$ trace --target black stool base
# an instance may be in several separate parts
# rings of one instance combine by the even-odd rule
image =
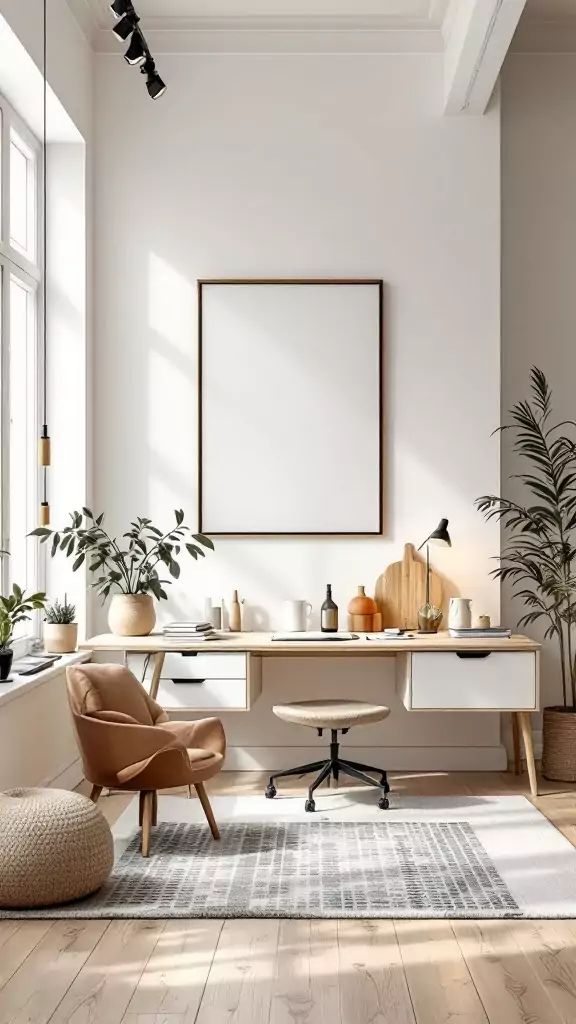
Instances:
[[[375,767],[344,759],[339,756],[339,745],[337,737],[337,730],[332,730],[332,740],[330,746],[330,758],[274,773],[270,778],[264,795],[270,799],[275,798],[277,791],[274,783],[276,779],[293,776],[302,776],[312,772],[320,772],[310,786],[308,797],[305,804],[305,811],[315,812],[314,792],[323,782],[332,778],[337,782],[341,774],[356,779],[380,790],[381,795],[378,805],[381,809],[388,809],[389,805],[388,794],[390,790],[386,771]],[[380,775],[379,782],[371,777],[368,772]]]

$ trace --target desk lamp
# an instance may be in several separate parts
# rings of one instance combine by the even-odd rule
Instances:
[[[422,543],[418,549],[419,552],[426,544],[426,597],[425,604],[418,610],[418,624],[420,633],[437,633],[442,619],[442,610],[430,603],[430,567],[429,548],[430,544],[451,547],[451,539],[447,528],[449,520],[442,518],[436,528]]]

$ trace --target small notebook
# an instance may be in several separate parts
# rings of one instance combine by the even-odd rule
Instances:
[[[290,632],[274,634],[271,639],[275,641],[285,642],[290,641],[298,642],[319,641],[326,642],[359,640],[358,634],[349,632],[327,633],[319,631],[306,631],[304,632]]]

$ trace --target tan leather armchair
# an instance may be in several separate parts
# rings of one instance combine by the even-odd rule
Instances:
[[[219,839],[219,832],[203,783],[219,772],[223,766],[226,749],[225,735],[220,719],[210,718],[197,722],[174,722],[147,693],[131,671],[119,665],[82,664],[67,669],[67,690],[86,779],[93,784],[91,797],[96,803],[104,787],[140,792],[140,824],[142,828],[142,856],[149,856],[151,827],[157,823],[157,790],[194,785],[214,838]]]

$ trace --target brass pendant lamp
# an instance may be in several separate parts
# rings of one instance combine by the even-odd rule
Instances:
[[[47,382],[48,378],[47,369],[47,0],[43,0],[43,183],[43,214],[42,263],[43,277],[42,296],[42,336],[43,358],[43,425],[38,444],[38,462],[42,472],[43,485],[42,490],[42,499],[39,510],[39,526],[47,526],[50,522],[50,506],[48,501],[47,478],[47,470],[51,463],[51,444],[47,422]]]

